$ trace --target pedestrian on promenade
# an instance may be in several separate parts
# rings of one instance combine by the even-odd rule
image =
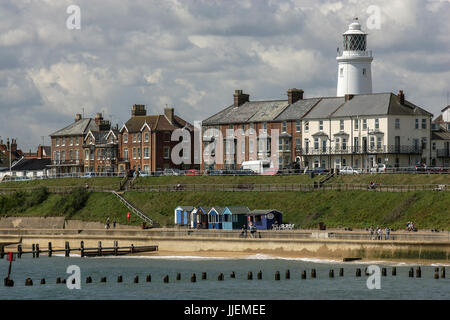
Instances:
[[[114,218],[113,223],[113,227],[115,230],[116,226],[116,221]]]
[[[385,240],[389,240],[390,228],[388,227],[386,227],[385,232]]]
[[[106,221],[105,228],[108,229],[110,228],[110,218],[108,217]]]
[[[374,234],[374,228],[373,230],[372,225],[369,229],[370,235],[370,240],[374,240],[374,236],[373,238]]]

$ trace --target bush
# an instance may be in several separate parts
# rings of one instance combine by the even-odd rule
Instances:
[[[54,212],[58,212],[66,216],[67,220],[71,218],[73,214],[84,207],[86,202],[89,197],[89,193],[85,189],[81,187],[77,187],[68,195],[59,199],[55,204],[54,208]]]

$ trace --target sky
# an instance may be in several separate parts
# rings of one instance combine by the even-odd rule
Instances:
[[[337,76],[336,50],[342,47],[342,34],[356,16],[368,35],[368,49],[373,51],[372,75],[373,93],[404,91],[406,99],[437,115],[447,104],[450,79],[450,2],[446,0],[327,1],[305,0],[77,0],[1,0],[0,5],[0,136],[16,138],[23,151],[35,150],[38,144],[50,142],[49,134],[72,123],[76,113],[84,113],[84,117],[94,117],[97,112],[102,112],[105,118],[120,126],[130,118],[132,104],[146,104],[148,114],[162,113],[165,107],[174,107],[177,115],[191,122],[203,120],[232,104],[234,90],[239,89],[250,95],[250,100],[287,99],[286,91],[290,88],[303,88],[305,97],[336,96]],[[73,11],[66,12],[71,4],[80,8],[80,29],[67,28],[67,22],[74,24]]]

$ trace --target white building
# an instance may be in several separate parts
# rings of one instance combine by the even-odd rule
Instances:
[[[338,71],[337,94],[338,97],[342,97],[346,94],[368,94],[372,93],[371,67],[371,63],[373,59],[371,51],[367,51],[367,34],[361,30],[361,26],[356,17],[354,22],[349,25],[349,29],[343,34],[343,43],[342,54],[336,58],[338,62]]]

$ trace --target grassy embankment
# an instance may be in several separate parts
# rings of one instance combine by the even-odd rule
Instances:
[[[262,208],[274,208],[284,212],[284,222],[293,223],[302,227],[313,227],[321,220],[331,227],[343,226],[355,228],[382,225],[394,228],[403,228],[405,223],[411,219],[421,229],[450,229],[450,192],[421,191],[404,193],[373,192],[357,191],[282,192],[168,192],[157,193],[147,192],[143,193],[130,191],[124,194],[125,198],[133,203],[150,217],[162,225],[171,225],[173,221],[173,210],[177,205],[212,206],[245,205],[251,209]],[[105,221],[108,216],[120,223],[126,223],[126,214],[128,210],[111,194],[98,192],[91,192],[87,194],[79,190],[68,195],[46,194],[41,191],[18,193],[6,196],[0,196],[0,216],[64,216],[69,219],[79,219],[89,221]],[[204,184],[269,183],[312,183],[308,175],[300,176],[248,177],[144,177],[137,180],[136,185],[175,184]],[[372,180],[380,184],[449,184],[450,175],[397,174],[393,175],[381,175],[338,176],[332,179],[331,183],[352,183],[365,184]],[[87,180],[90,185],[117,186],[121,178],[92,178],[90,179],[58,179],[11,183],[1,183],[2,188],[10,185],[26,187],[44,185],[54,186],[58,185],[83,186]],[[140,220],[133,216],[132,223],[139,224]]]

